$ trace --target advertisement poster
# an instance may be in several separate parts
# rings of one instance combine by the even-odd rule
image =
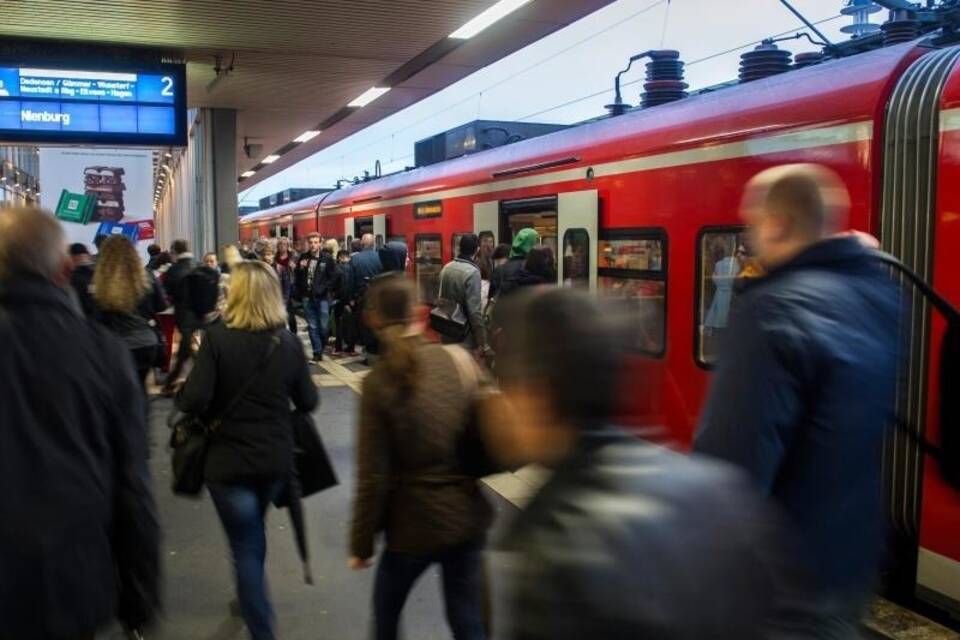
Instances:
[[[94,242],[97,235],[123,234],[134,242],[142,256],[146,258],[146,247],[154,241],[155,234],[152,203],[153,187],[153,153],[144,149],[60,148],[43,148],[39,149],[39,179],[42,186],[41,205],[54,212],[63,227],[69,243],[81,242],[87,245],[91,253],[95,253]]]

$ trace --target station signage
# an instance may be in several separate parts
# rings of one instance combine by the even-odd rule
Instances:
[[[442,217],[443,207],[442,201],[432,201],[428,202],[415,203],[414,207],[414,217],[418,219]]]
[[[182,146],[186,144],[186,94],[184,65],[172,64],[156,65],[148,70],[126,69],[71,69],[46,65],[16,65],[0,60],[0,141],[57,144],[63,143],[150,146]]]

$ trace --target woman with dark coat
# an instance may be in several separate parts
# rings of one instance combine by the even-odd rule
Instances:
[[[481,640],[486,637],[481,614],[481,550],[492,513],[475,479],[461,468],[456,453],[457,445],[470,417],[470,399],[477,389],[469,381],[479,379],[470,355],[458,346],[445,347],[425,341],[415,328],[416,290],[404,277],[394,277],[375,280],[367,295],[367,318],[383,344],[384,354],[363,382],[357,445],[357,481],[350,542],[350,568],[361,569],[371,566],[377,532],[385,533],[385,547],[378,564],[374,593],[374,621],[377,640],[395,640],[403,605],[415,581],[434,563],[441,566],[448,624],[457,640]]]
[[[318,403],[318,393],[308,371],[305,355],[298,338],[286,330],[287,315],[276,273],[265,262],[241,262],[233,266],[224,320],[208,327],[194,367],[175,401],[180,411],[220,422],[209,444],[204,478],[225,530],[232,551],[241,613],[254,640],[274,640],[273,613],[267,595],[264,572],[266,545],[264,518],[268,506],[281,492],[294,464],[290,404],[300,411],[311,412]],[[238,390],[243,390],[239,399],[228,408]]]
[[[135,248],[124,236],[116,235],[108,238],[102,243],[92,281],[93,287],[94,317],[109,330],[119,336],[130,351],[141,385],[145,385],[146,376],[156,361],[159,338],[149,321],[157,311],[156,306],[163,304],[162,292],[158,295],[154,279],[148,275]]]

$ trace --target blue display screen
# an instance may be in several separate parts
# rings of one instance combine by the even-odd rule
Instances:
[[[148,72],[117,70],[84,70],[8,64],[0,60],[0,141],[60,142],[78,142],[141,145],[149,144],[178,146],[185,144],[185,73],[183,65],[159,65]]]

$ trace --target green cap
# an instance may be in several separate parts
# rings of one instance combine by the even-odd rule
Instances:
[[[540,237],[537,231],[532,228],[524,228],[519,231],[513,239],[512,246],[510,254],[510,258],[520,257],[524,257],[540,242]]]

